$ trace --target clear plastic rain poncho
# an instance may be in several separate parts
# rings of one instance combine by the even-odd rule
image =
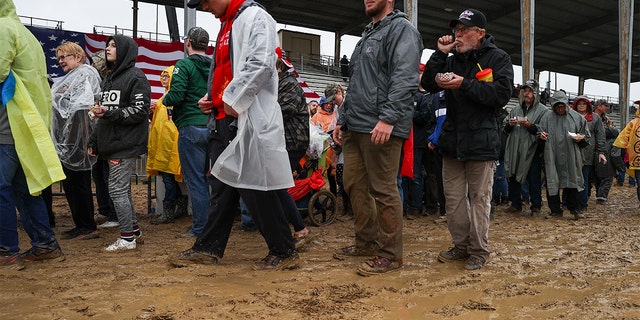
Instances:
[[[89,118],[88,111],[98,101],[100,90],[100,77],[96,69],[87,65],[80,65],[65,76],[54,83],[51,89],[53,109],[51,131],[54,144],[58,155],[65,168],[75,171],[90,170],[96,159],[88,155],[88,144],[90,135],[95,122]]]

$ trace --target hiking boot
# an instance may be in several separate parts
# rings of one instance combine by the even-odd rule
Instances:
[[[0,268],[4,269],[13,270],[23,270],[25,267],[21,259],[21,258],[20,254],[16,253],[16,254],[0,256]]]
[[[188,249],[188,250],[178,253],[170,257],[169,261],[173,266],[178,267],[183,267],[190,264],[197,264],[210,265],[217,264],[220,258],[215,255],[202,252],[196,251],[192,249]]]
[[[188,196],[184,195],[181,195],[183,196],[178,197],[175,202],[175,210],[174,219],[176,219],[183,216],[187,216],[188,214],[188,209],[189,205]]]
[[[445,263],[446,262],[450,262],[462,260],[469,258],[469,254],[464,250],[458,248],[454,246],[454,247],[450,248],[446,251],[442,251],[440,252],[438,257],[438,261]]]
[[[131,241],[126,240],[122,238],[119,238],[119,239],[109,246],[105,248],[106,251],[111,252],[119,251],[136,249],[136,243],[135,239]]]
[[[505,210],[506,213],[519,213],[523,210],[521,209],[519,209],[512,206],[511,206],[506,209]]]
[[[546,219],[561,218],[563,216],[563,212],[555,212],[557,213],[552,212],[545,216],[545,220]]]
[[[73,237],[69,239],[78,240],[83,240],[94,239],[99,237],[99,234],[97,230],[82,230],[81,232],[74,237]]]
[[[584,219],[585,216],[582,210],[577,209],[575,210],[571,210],[570,212],[574,217],[575,220]]]
[[[199,236],[192,232],[192,230],[187,230],[189,231],[179,234],[180,237],[187,238],[196,238]]]
[[[154,225],[159,224],[169,223],[173,221],[176,217],[175,210],[176,212],[176,201],[167,200],[163,200],[163,213],[161,214],[157,217],[151,220],[150,223]]]
[[[118,221],[107,221],[97,226],[99,228],[108,228],[119,227],[119,225],[120,225]]]
[[[63,231],[62,234],[71,234],[76,233],[80,230],[76,227],[73,228],[68,230]]]
[[[409,220],[413,220],[418,219],[421,213],[418,209],[414,208],[408,207],[406,211],[405,217]]]
[[[401,268],[403,263],[401,259],[393,260],[378,256],[367,260],[361,264],[357,270],[357,273],[362,276],[366,276],[377,275],[389,272]]]
[[[482,268],[486,262],[486,259],[483,258],[479,256],[471,256],[466,260],[465,265],[465,269],[468,270],[477,270]]]
[[[55,262],[60,262],[66,259],[64,254],[60,248],[50,249],[41,249],[36,247],[32,247],[32,248],[20,254],[21,260],[26,261],[37,261],[52,260]]]
[[[299,255],[297,253],[293,253],[293,254],[287,257],[281,257],[274,255],[269,254],[264,258],[254,264],[253,269],[257,271],[262,270],[277,270],[294,269],[298,266],[296,261],[299,259]]]
[[[361,248],[358,248],[354,245],[352,245],[336,250],[333,255],[334,259],[343,260],[350,257],[373,257],[377,255],[377,250],[365,247]]]

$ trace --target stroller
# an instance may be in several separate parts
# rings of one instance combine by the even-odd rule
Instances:
[[[327,174],[327,155],[330,148],[330,138],[327,134],[323,133],[315,138],[316,143],[312,142],[308,152],[300,161],[301,170],[298,173],[294,181],[295,185],[287,190],[294,200],[298,209],[303,217],[308,217],[312,224],[316,226],[322,226],[327,225],[335,220],[337,212],[337,200],[335,195],[329,191],[321,189],[326,184]]]

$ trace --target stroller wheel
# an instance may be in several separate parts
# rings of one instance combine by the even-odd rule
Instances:
[[[329,224],[334,221],[336,214],[336,208],[337,200],[335,196],[329,191],[325,190],[321,190],[313,194],[309,201],[308,210],[308,216],[311,222],[316,226],[323,226]]]

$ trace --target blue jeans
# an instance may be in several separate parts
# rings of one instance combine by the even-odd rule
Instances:
[[[207,220],[209,200],[209,188],[206,175],[208,171],[207,164],[207,146],[209,134],[209,129],[205,127],[193,126],[186,126],[179,129],[178,148],[180,160],[184,177],[189,193],[192,209],[192,214],[193,224],[191,228],[192,233],[199,235],[202,231]]]
[[[257,229],[257,227],[254,223],[248,208],[247,207],[242,198],[240,198],[241,220],[241,224],[243,229],[245,230],[252,231]]]
[[[159,174],[162,178],[165,190],[164,198],[163,200],[171,201],[175,201],[182,195],[179,184],[175,179],[175,175],[170,173],[163,172],[159,172]]]
[[[492,195],[493,198],[496,198],[501,195],[504,197],[508,196],[508,184],[507,180],[505,176],[504,161],[501,159],[496,167],[496,170],[494,174],[494,179]]]
[[[409,183],[413,185],[409,188],[411,193],[406,195],[410,197],[408,206],[415,209],[422,210],[423,196],[424,185],[423,164],[423,156],[426,150],[425,148],[414,148],[414,176],[412,182]]]
[[[583,210],[587,208],[588,204],[588,199],[590,195],[591,189],[591,184],[590,179],[594,179],[592,178],[595,177],[595,170],[593,166],[589,165],[585,165],[582,167],[582,171],[584,182],[584,189],[579,194],[579,209]]]
[[[0,144],[0,255],[9,255],[19,253],[19,246],[16,208],[18,208],[24,229],[30,238],[32,247],[54,248],[58,247],[54,232],[49,226],[49,220],[44,200],[39,196],[30,196],[25,175],[18,158],[14,145]]]

